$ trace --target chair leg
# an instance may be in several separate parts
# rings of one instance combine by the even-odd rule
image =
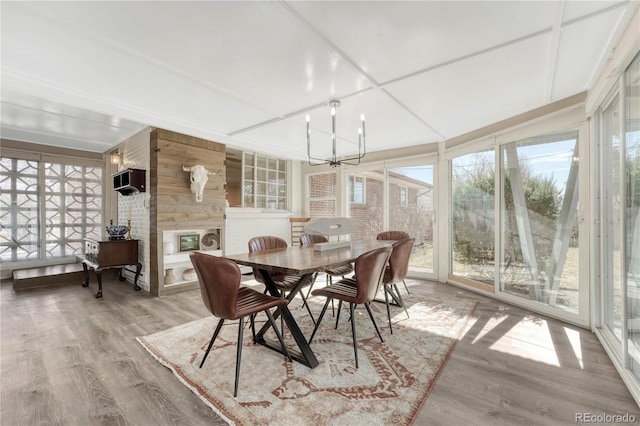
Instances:
[[[255,329],[255,325],[254,320],[255,314],[251,314],[253,315],[250,315],[250,322],[252,333],[253,342],[255,343],[256,339]]]
[[[309,344],[310,345],[314,337],[324,315],[328,307],[329,303],[331,299],[327,298],[322,310],[311,335],[308,342]]]
[[[284,337],[285,330],[284,325],[284,318],[281,314],[280,316],[281,328],[281,333]],[[285,298],[286,298],[286,292],[282,291],[282,297]]]
[[[307,292],[306,298],[308,299],[310,295],[314,285],[317,278],[318,273],[315,273],[312,280],[311,284]]]
[[[407,294],[412,294],[409,291],[408,287],[404,279],[403,281],[402,281],[405,288],[407,292]]]
[[[392,327],[392,323],[390,314],[389,297],[389,290],[387,286],[387,284],[383,284],[383,289],[384,291],[386,308],[388,316],[388,322],[390,330],[390,333],[393,334]]]
[[[275,324],[275,322],[271,313],[268,309],[265,312],[278,338],[284,351],[290,363],[291,361],[292,363],[292,359],[289,352],[286,347],[283,338],[281,334],[278,330]],[[255,340],[255,335],[254,338]]]
[[[214,332],[207,349],[199,367],[201,369],[207,357],[222,326],[224,322],[224,319],[220,319]]]
[[[338,308],[338,312],[336,318],[335,328],[337,331],[339,319],[341,311],[342,304],[342,300],[339,300]]]
[[[332,283],[332,276],[328,274],[326,274],[326,279],[324,280],[328,281],[328,282],[331,287]],[[332,312],[332,316],[336,317],[335,316],[334,302],[332,298],[331,300]]]
[[[349,303],[351,318],[351,323],[353,342],[355,359],[356,369],[360,368],[359,367],[358,358],[357,343],[357,339],[355,323],[354,307],[354,303]]]
[[[404,309],[406,314],[408,318],[410,318],[406,306],[402,297],[397,286],[397,284],[393,284],[396,294],[397,292],[398,299],[400,303]]]
[[[234,397],[236,397],[237,393],[239,380],[239,376],[241,361],[242,347],[243,337],[244,317],[239,318],[239,326],[237,346],[236,367],[235,376],[234,393]]]
[[[311,319],[314,324],[314,326],[316,322],[314,318],[308,303],[307,304],[307,300],[302,291],[300,291],[300,294],[303,300],[303,303],[307,310],[309,314]]]
[[[365,308],[366,308],[371,320],[378,335],[382,343],[383,342],[384,342],[383,338],[378,327],[376,322],[373,316],[372,312],[370,308],[370,303],[365,303]]]

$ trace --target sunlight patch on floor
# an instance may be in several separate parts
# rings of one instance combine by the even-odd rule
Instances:
[[[512,327],[504,334],[488,347],[493,350],[553,366],[559,367],[560,363],[546,321],[538,318],[530,319],[524,318]]]
[[[508,316],[502,316],[498,318],[490,318],[487,322],[483,329],[478,332],[477,336],[473,340],[472,344],[475,344],[482,340],[484,336],[505,320]]]
[[[580,332],[574,329],[564,327],[567,337],[572,348],[574,352],[576,359],[579,363],[581,369],[584,369],[583,354],[581,345],[581,341]]]

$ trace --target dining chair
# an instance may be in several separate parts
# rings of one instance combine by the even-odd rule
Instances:
[[[253,289],[240,286],[241,274],[239,267],[233,261],[223,258],[196,252],[190,254],[190,259],[198,278],[202,299],[209,312],[219,320],[199,367],[202,367],[223,325],[226,320],[239,320],[234,391],[234,397],[237,396],[243,341],[244,318],[250,316],[251,326],[254,342],[255,340],[255,328],[253,318],[255,314],[264,311],[274,330],[282,347],[284,353],[291,362],[291,357],[277,328],[273,317],[269,309],[276,307],[287,306],[288,300],[263,294]]]
[[[357,345],[357,339],[355,323],[355,306],[363,304],[367,311],[381,342],[385,342],[374,319],[370,306],[370,303],[374,298],[382,282],[384,271],[392,250],[392,247],[382,247],[360,255],[355,262],[355,277],[341,280],[329,286],[319,289],[313,290],[312,295],[323,296],[327,298],[308,343],[311,344],[331,300],[335,299],[349,303],[351,319],[350,317],[354,350],[356,368],[359,368]]]
[[[288,248],[287,242],[283,239],[275,236],[257,236],[250,239],[248,243],[248,249],[250,253],[254,253],[266,250]],[[269,275],[282,295],[282,297],[286,297],[287,293],[291,292],[298,284],[300,277],[295,275],[288,275],[284,273],[276,272],[270,272]],[[315,320],[307,301],[303,291],[300,290],[300,295],[313,323],[315,324]],[[253,268],[253,274],[256,281],[265,284],[264,280],[260,272],[257,268]],[[313,280],[311,279],[302,284],[303,287],[312,285]]]
[[[411,237],[407,232],[401,231],[385,231],[377,234],[376,240],[403,240]],[[408,295],[410,293],[408,287],[404,279],[403,278],[402,282]]]
[[[390,332],[392,335],[392,325],[390,313],[390,306],[389,295],[399,303],[397,304],[403,307],[408,318],[409,316],[408,311],[396,283],[403,282],[407,275],[408,271],[409,260],[414,242],[414,238],[407,238],[393,243],[392,250],[387,267],[386,266],[382,281],[385,297],[385,301],[388,317]]]
[[[334,268],[324,271],[326,275],[326,281],[330,286],[333,282],[332,277],[338,277],[345,278],[345,276],[353,272],[353,266],[350,264],[345,265]],[[303,233],[305,234],[301,234],[299,238],[301,246],[310,246],[317,243],[324,243],[329,241],[325,236]],[[310,294],[315,283],[315,276],[307,293],[307,299]],[[333,309],[333,303],[332,306]]]

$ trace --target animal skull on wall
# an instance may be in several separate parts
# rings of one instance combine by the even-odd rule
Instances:
[[[187,171],[190,172],[190,187],[191,191],[196,195],[196,202],[201,202],[203,198],[203,193],[205,184],[208,180],[208,175],[215,175],[219,173],[221,169],[216,172],[209,172],[204,166],[200,165],[196,165],[188,167],[183,165],[183,171]]]

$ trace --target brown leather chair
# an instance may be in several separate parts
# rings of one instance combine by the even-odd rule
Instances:
[[[345,276],[353,272],[353,266],[350,264],[338,267],[325,271],[327,279],[326,281],[329,285],[332,284],[332,277],[338,277],[345,278]],[[299,238],[301,246],[308,246],[312,245],[316,243],[321,243],[328,242],[327,238],[321,235],[305,234],[301,234]],[[315,276],[314,280],[309,289],[307,296],[308,297],[311,292],[313,285],[315,282]]]
[[[217,325],[200,365],[202,367],[218,335],[225,320],[239,320],[234,391],[234,397],[237,396],[242,349],[244,321],[245,317],[250,316],[253,336],[255,341],[255,329],[253,321],[253,316],[261,311],[265,312],[282,346],[284,352],[291,362],[291,357],[275,324],[270,308],[288,305],[288,301],[282,298],[266,295],[247,287],[240,287],[241,275],[239,267],[232,261],[227,259],[196,252],[189,255],[199,281],[202,299],[206,307],[212,315],[220,319]]]
[[[376,240],[403,240],[411,237],[407,232],[401,231],[385,231],[378,234]],[[407,294],[410,294],[408,287],[403,279],[402,281],[406,291],[407,291]]]
[[[404,308],[408,318],[409,315],[396,283],[403,282],[407,275],[409,260],[414,242],[414,238],[407,238],[393,243],[391,255],[383,277],[383,283],[385,296],[385,300],[389,323],[390,332],[393,333],[390,312],[390,305],[389,296]]]
[[[250,253],[253,253],[266,250],[287,248],[288,246],[284,239],[274,236],[258,236],[250,239],[248,243],[248,249]],[[301,278],[298,276],[284,274],[286,273],[271,272],[269,275],[282,295],[282,297],[286,297],[286,293],[291,292]],[[303,303],[307,310],[315,325],[315,320],[306,299],[304,292],[300,291],[299,293],[303,299]],[[264,283],[264,280],[260,272],[257,268],[253,268],[253,275],[257,282]],[[302,283],[303,287],[312,285],[313,281],[312,279]]]
[[[376,238],[378,240],[401,240],[406,239],[410,237],[408,233],[403,231],[385,231],[380,233],[379,233]]]
[[[358,368],[357,338],[355,324],[355,306],[359,304],[364,305],[381,341],[384,342],[370,308],[370,303],[374,298],[382,281],[384,271],[392,250],[392,247],[383,247],[360,255],[355,262],[355,277],[341,280],[329,286],[312,291],[312,295],[328,297],[309,340],[310,345],[331,300],[335,299],[349,303],[351,318],[350,318],[356,366]]]

